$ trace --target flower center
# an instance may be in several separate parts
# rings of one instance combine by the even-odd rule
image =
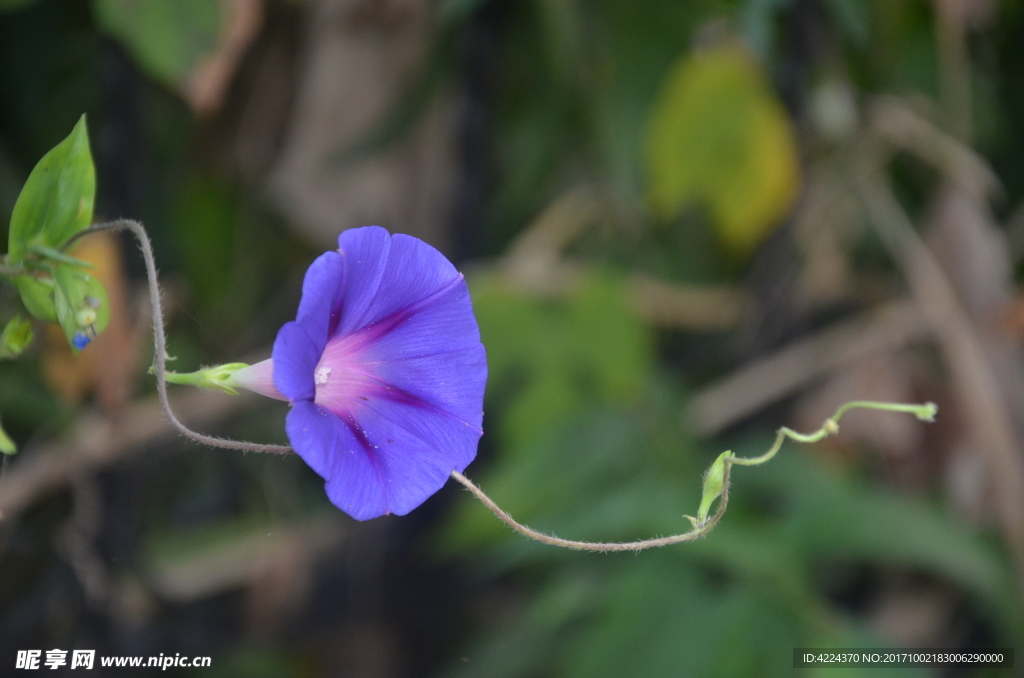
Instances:
[[[312,376],[315,386],[314,403],[336,414],[347,414],[351,407],[367,401],[372,394],[376,381],[368,369],[368,365],[362,362],[365,358],[358,350],[354,350],[352,338],[341,338],[330,341],[325,348]]]

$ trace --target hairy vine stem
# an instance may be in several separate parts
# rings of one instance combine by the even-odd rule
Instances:
[[[729,466],[727,464],[724,470],[724,483],[717,510],[703,525],[696,526],[688,532],[667,536],[627,542],[593,542],[570,540],[540,532],[518,522],[502,509],[474,483],[457,471],[452,472],[451,476],[464,486],[505,524],[519,534],[544,544],[576,550],[603,552],[636,551],[694,541],[704,536],[712,530],[724,514],[728,503]]]
[[[504,523],[519,534],[545,544],[571,549],[602,552],[635,551],[694,541],[708,534],[718,523],[726,511],[729,495],[729,478],[732,465],[752,466],[765,463],[775,456],[786,438],[803,443],[813,443],[838,432],[838,421],[847,410],[858,408],[912,413],[921,420],[932,421],[937,409],[931,402],[923,405],[864,401],[846,403],[814,433],[802,434],[785,427],[779,429],[773,445],[764,455],[752,458],[737,457],[728,452],[721,455],[706,475],[701,509],[697,518],[687,517],[694,528],[686,532],[668,536],[627,542],[593,542],[569,540],[537,531],[515,520],[475,484],[458,471],[452,471],[451,477],[460,483]],[[177,431],[191,440],[214,447],[246,451],[283,454],[293,452],[292,447],[248,442],[210,436],[193,431],[180,422],[172,411],[167,397],[166,340],[158,278],[151,242],[144,228],[139,222],[127,218],[95,225],[72,236],[60,250],[66,250],[80,238],[101,231],[130,231],[138,242],[145,262],[152,316],[154,340],[153,372],[156,378],[158,398],[165,416]],[[715,513],[706,515],[715,500],[719,503]]]
[[[77,233],[68,240],[61,249],[66,250],[79,239],[93,233],[104,231],[130,231],[138,241],[145,263],[152,316],[154,344],[153,370],[156,378],[158,398],[165,416],[174,428],[183,435],[195,441],[209,446],[246,451],[282,454],[292,452],[291,447],[278,445],[254,443],[210,436],[193,431],[180,422],[171,409],[167,395],[166,363],[168,358],[166,351],[166,340],[160,290],[154,256],[151,242],[144,228],[139,222],[128,219],[121,219],[96,225]]]
[[[714,514],[704,520],[689,518],[695,527],[691,530],[681,534],[629,542],[592,542],[568,540],[539,532],[516,521],[493,501],[476,485],[460,473],[454,471],[451,476],[462,484],[502,521],[519,534],[546,544],[577,550],[608,552],[621,551],[637,551],[674,544],[694,541],[708,534],[724,515],[728,502],[729,477],[732,465],[753,466],[765,463],[777,454],[786,438],[803,443],[814,443],[838,432],[838,421],[848,410],[856,408],[912,413],[922,421],[933,421],[937,408],[933,403],[919,404],[886,403],[870,401],[854,401],[842,405],[833,416],[826,420],[819,430],[809,434],[802,434],[786,427],[780,428],[770,449],[763,455],[751,458],[737,457],[727,453],[719,457],[722,464],[721,488],[718,497],[718,507]],[[713,501],[716,497],[709,494],[709,483],[706,477],[703,503]]]

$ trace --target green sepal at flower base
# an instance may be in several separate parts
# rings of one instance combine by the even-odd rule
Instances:
[[[31,172],[17,200],[11,217],[7,258],[9,264],[17,264],[24,259],[34,245],[58,249],[75,233],[87,227],[92,219],[95,192],[95,171],[89,145],[85,116],[83,115],[69,135],[42,158]]]
[[[187,385],[203,388],[219,390],[230,395],[238,395],[238,387],[245,387],[245,382],[235,381],[235,375],[242,370],[251,367],[247,364],[238,362],[220,365],[203,369],[189,373],[165,372],[165,378],[168,383]]]
[[[0,359],[18,357],[33,340],[33,334],[30,321],[24,319],[17,315],[7,323],[0,335]]]
[[[60,264],[54,268],[54,304],[58,321],[72,347],[77,350],[82,350],[106,328],[110,318],[110,307],[105,289],[95,276],[70,265]]]
[[[31,275],[22,275],[13,279],[13,283],[17,287],[22,302],[28,312],[37,319],[49,322],[57,322],[57,316],[54,301],[54,285],[51,278],[38,278]]]

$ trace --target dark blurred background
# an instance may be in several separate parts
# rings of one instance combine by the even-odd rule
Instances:
[[[561,551],[516,537],[453,482],[410,516],[357,523],[328,504],[319,479],[299,459],[206,449],[174,436],[159,412],[148,367],[152,353],[141,261],[131,241],[93,236],[76,254],[95,262],[116,310],[110,329],[85,352],[72,356],[59,330],[42,327],[27,359],[0,362],[0,418],[23,451],[5,462],[0,488],[0,674],[11,675],[17,649],[96,649],[99,655],[210,655],[205,675],[231,677],[777,676],[791,674],[793,647],[1024,647],[1024,294],[1024,6],[1005,0],[0,0],[0,238],[23,182],[38,159],[86,112],[98,178],[97,217],[142,219],[154,240],[167,308],[173,369],[267,357],[279,325],[294,317],[305,267],[345,229],[374,223],[430,241],[467,273],[490,364],[484,439],[467,474],[524,523],[571,539],[624,540],[685,531],[699,501],[701,473],[721,450],[760,454],[780,424],[812,431],[846,399],[938,402],[938,423],[880,412],[851,412],[837,436],[813,447],[790,444],[766,467],[735,469],[731,503],[721,526],[701,542],[635,554],[600,555]],[[183,421],[204,432],[283,443],[284,403],[176,389],[171,397]],[[900,675],[1010,676],[1020,669],[907,670]],[[0,319],[19,310],[13,287],[0,288]]]

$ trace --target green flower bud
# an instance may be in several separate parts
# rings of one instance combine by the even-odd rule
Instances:
[[[23,319],[17,314],[6,326],[0,336],[0,359],[18,357],[31,342],[33,338],[33,334],[30,321]]]
[[[702,527],[707,521],[712,504],[722,493],[724,488],[725,462],[726,458],[733,456],[730,450],[721,454],[711,466],[705,475],[702,498],[697,517],[697,524]]]
[[[75,315],[78,326],[84,328],[95,324],[97,316],[96,311],[90,308],[84,308]]]

